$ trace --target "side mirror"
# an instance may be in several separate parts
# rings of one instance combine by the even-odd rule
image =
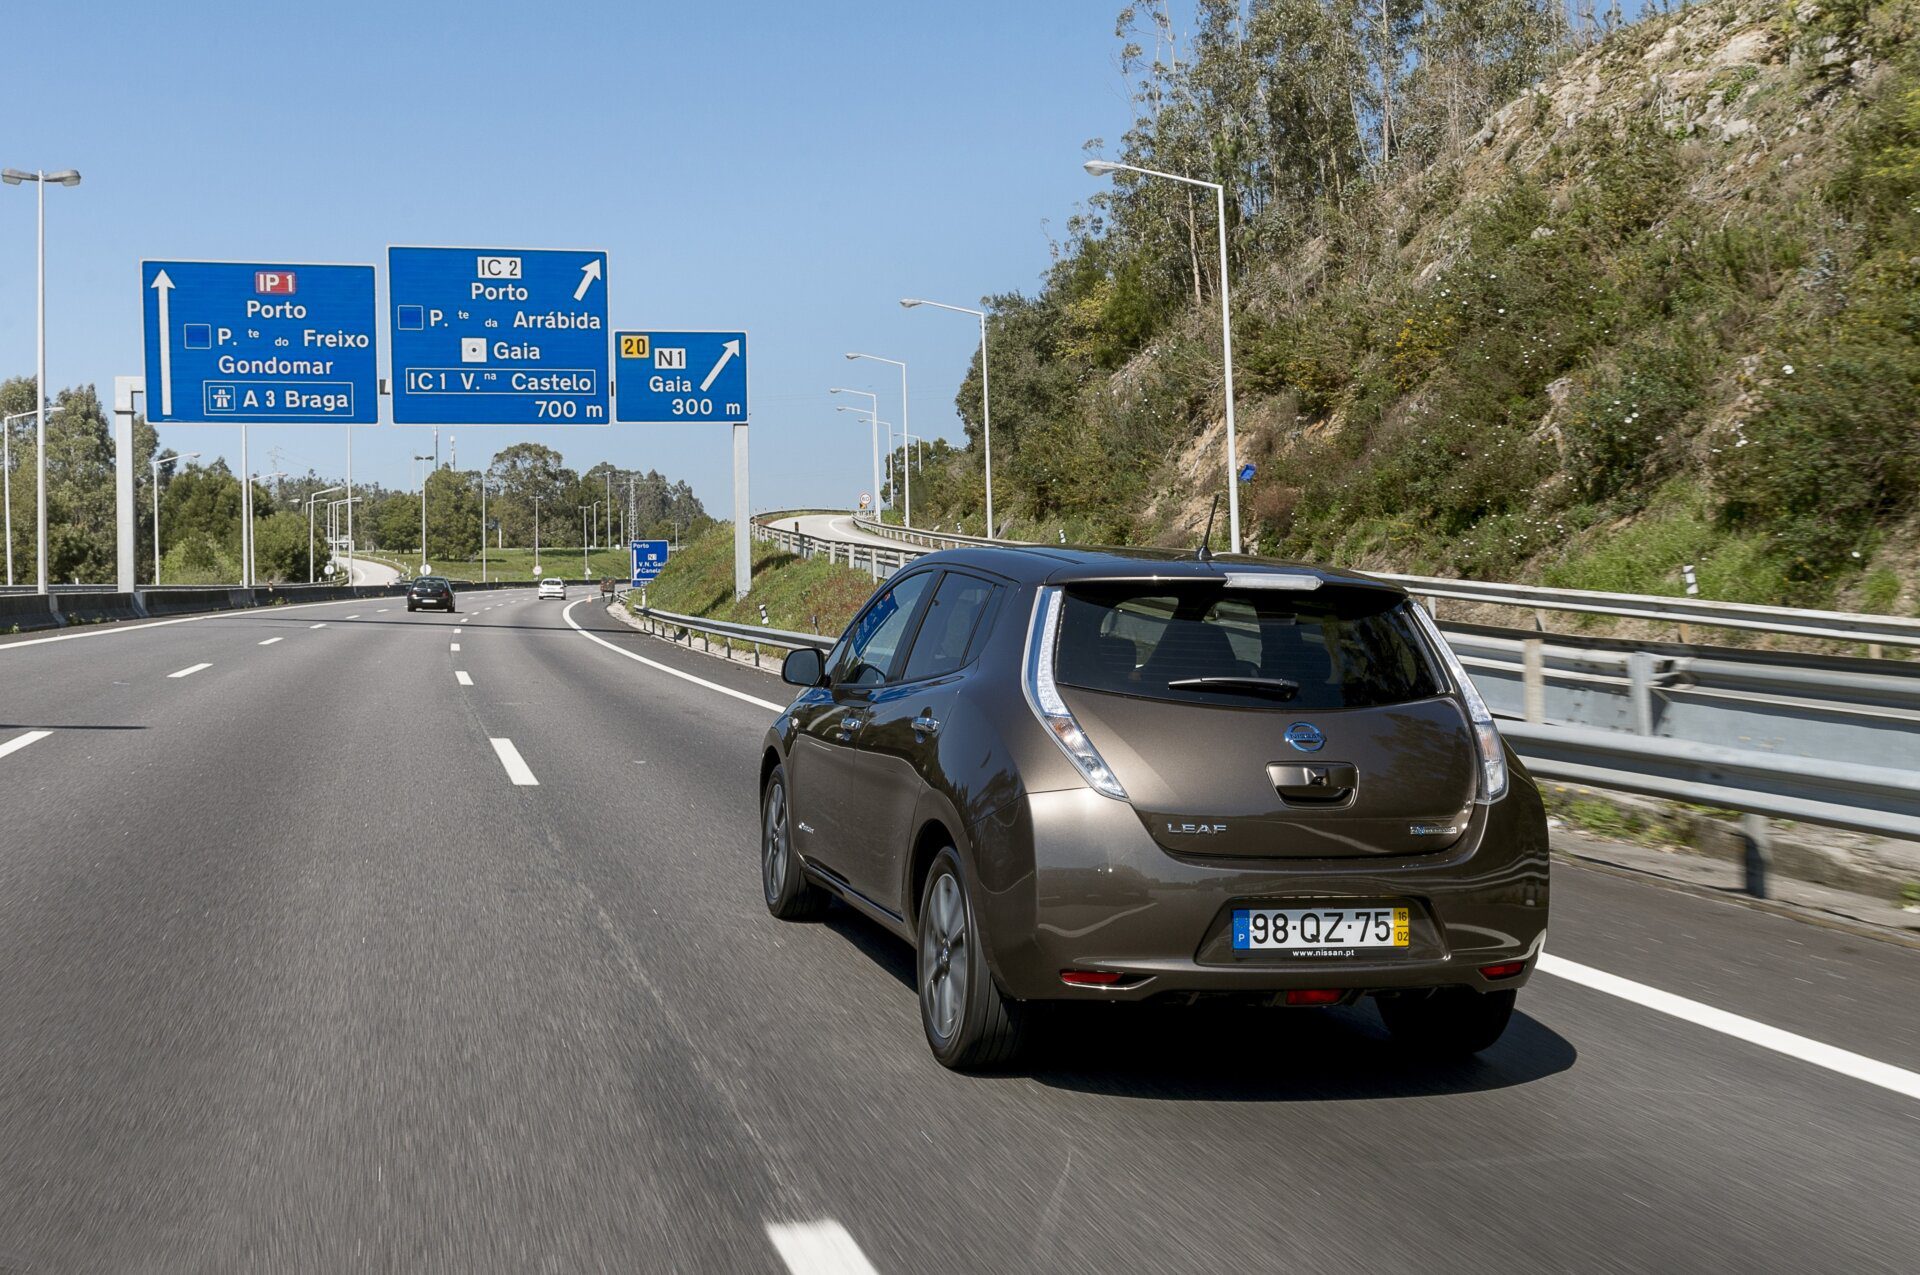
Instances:
[[[802,687],[814,687],[822,684],[825,674],[824,656],[821,651],[809,646],[790,651],[782,665],[782,678],[785,683]]]

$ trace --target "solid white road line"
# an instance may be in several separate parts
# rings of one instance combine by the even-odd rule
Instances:
[[[1544,953],[1537,964],[1541,971],[1858,1080],[1887,1089],[1910,1098],[1920,1099],[1920,1074],[1804,1037],[1636,982]]]
[[[457,642],[452,642],[450,645],[450,652],[459,652],[461,649],[461,644]]]
[[[766,1232],[788,1268],[795,1275],[877,1275],[876,1270],[844,1227],[838,1221],[826,1220],[806,1223],[767,1223]]]
[[[166,676],[176,679],[186,677],[210,667],[211,663],[203,662],[172,673]]]
[[[258,644],[263,646],[278,643],[284,639],[281,637],[277,636],[260,641]]]
[[[490,741],[512,783],[521,786],[538,786],[539,781],[533,774],[510,739],[504,738],[491,738]]]
[[[4,757],[22,749],[41,739],[51,735],[51,730],[30,730],[0,744],[0,757]]]
[[[589,599],[581,598],[567,605],[562,614],[566,623],[583,637],[627,658],[675,677],[776,713],[785,711],[784,705],[765,700],[662,664],[611,643],[586,630],[571,617],[572,609]]]
[[[466,686],[470,686],[474,685],[472,678],[466,671],[456,670],[455,676],[459,685]]]

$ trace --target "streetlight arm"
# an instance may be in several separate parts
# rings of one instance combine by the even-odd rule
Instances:
[[[983,310],[922,299],[908,298],[900,301],[903,308],[909,308],[924,306],[970,315],[983,319],[987,316]]]
[[[1128,172],[1162,178],[1217,191],[1225,189],[1221,184],[1178,174],[1110,161],[1094,160],[1084,165],[1091,175],[1098,176],[1116,172]]]

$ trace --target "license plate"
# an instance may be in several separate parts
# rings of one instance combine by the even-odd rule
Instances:
[[[1279,951],[1310,952],[1378,948],[1405,948],[1410,944],[1408,907],[1383,908],[1236,909],[1233,914],[1233,948],[1237,951]]]

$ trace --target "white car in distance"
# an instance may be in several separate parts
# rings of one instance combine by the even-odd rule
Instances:
[[[537,594],[537,601],[552,598],[564,600],[566,596],[566,586],[562,579],[555,577],[548,577],[539,582]]]

